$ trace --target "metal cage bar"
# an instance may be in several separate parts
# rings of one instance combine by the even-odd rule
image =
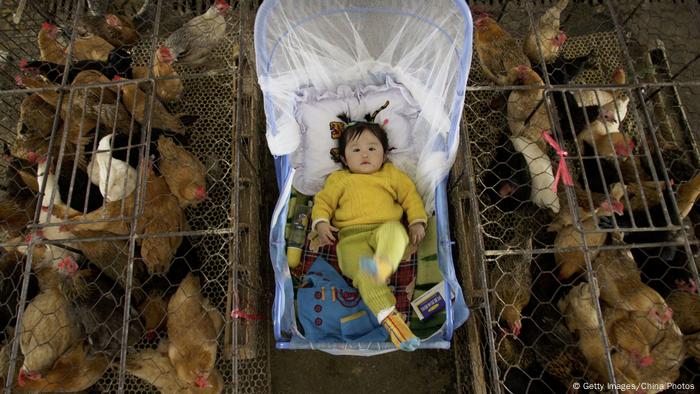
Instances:
[[[66,71],[52,84],[16,87],[15,75],[23,72],[20,59],[40,59],[37,35],[46,20],[62,28],[56,41],[65,48],[65,71],[77,63],[73,50],[79,37],[78,23],[88,11],[85,0],[29,2],[17,13],[18,0],[8,6],[0,19],[0,103],[0,136],[9,156],[2,164],[2,197],[16,203],[21,196],[34,198],[26,225],[0,232],[3,259],[17,256],[18,271],[12,301],[3,301],[3,308],[13,309],[3,330],[3,354],[7,353],[8,365],[0,368],[5,392],[13,392],[24,353],[20,343],[22,317],[37,295],[35,271],[43,264],[45,250],[61,254],[72,253],[83,265],[91,245],[103,254],[90,259],[89,270],[109,276],[121,293],[114,298],[119,330],[113,332],[117,347],[108,367],[90,389],[105,392],[155,392],[154,386],[130,373],[130,358],[155,348],[167,332],[162,320],[154,339],[144,334],[144,300],[148,300],[150,285],[163,287],[161,298],[164,303],[178,288],[181,279],[171,279],[172,269],[196,271],[201,279],[201,293],[225,322],[217,341],[216,369],[223,375],[222,391],[256,393],[270,391],[268,329],[264,315],[269,301],[261,275],[263,233],[261,163],[262,108],[252,65],[252,26],[258,1],[232,1],[227,23],[226,38],[215,48],[207,66],[175,66],[176,75],[156,76],[157,50],[163,39],[190,19],[205,12],[214,1],[146,1],[152,9],[142,18],[137,40],[128,50],[132,68],[142,67],[143,73],[129,80],[74,83]],[[173,136],[176,142],[203,164],[208,197],[197,206],[183,209],[181,226],[175,229],[145,230],[152,220],[149,191],[160,177],[150,168],[158,156],[157,141],[163,133],[157,115],[164,110],[179,117],[193,115],[184,137]],[[169,264],[171,271],[162,274],[149,274],[142,254],[144,243],[165,243],[175,238],[181,242]],[[52,107],[47,132],[32,141],[26,129],[32,113],[31,93]],[[104,187],[100,192],[90,180],[94,168],[81,161],[107,154]],[[163,104],[157,92],[159,84],[179,79],[184,87],[180,100]],[[109,3],[109,12],[136,12],[142,7],[136,0]],[[134,178],[112,179],[121,159],[132,165]],[[126,106],[126,89],[145,91],[142,109],[134,102]],[[110,205],[104,195],[133,187],[133,193]],[[124,139],[112,138],[107,148],[97,142],[108,133]],[[45,169],[34,190],[25,183]],[[113,233],[93,229],[112,229],[122,225],[129,231]],[[26,162],[28,152],[41,160]],[[246,319],[236,311],[264,319]],[[65,231],[80,233],[69,237],[59,236]],[[0,227],[11,226],[2,216]],[[103,200],[95,207],[92,197]],[[22,249],[27,257],[15,253]]]
[[[697,24],[691,22],[698,11],[689,3],[676,10],[669,3],[642,1],[632,3],[609,1],[570,1],[560,19],[569,36],[560,56],[568,60],[594,51],[592,64],[570,83],[553,80],[551,64],[546,64],[541,41],[537,40],[538,61],[544,83],[537,86],[494,86],[480,70],[479,57],[475,56],[465,101],[463,146],[452,173],[451,201],[458,228],[458,249],[463,266],[459,268],[473,314],[467,326],[458,332],[455,356],[460,392],[558,392],[580,381],[620,383],[619,350],[617,338],[610,338],[608,313],[625,301],[610,305],[597,297],[600,290],[609,291],[598,258],[601,253],[632,253],[645,286],[665,297],[675,291],[674,278],[698,280],[696,214],[679,213],[678,185],[697,175],[697,130],[691,128],[698,109],[686,97],[698,88],[698,67],[692,44],[684,45],[682,35],[660,23],[682,12],[677,30],[697,34]],[[565,160],[574,178],[575,188],[560,186],[561,211],[568,212],[574,246],[556,246],[554,235],[545,229],[558,216],[534,205],[526,194],[506,210],[496,189],[506,178],[495,169],[516,173],[509,159],[515,152],[509,145],[505,98],[510,92],[541,90],[542,98],[532,111],[528,119],[543,105],[553,138],[569,155],[561,158],[548,147],[553,172],[559,160]],[[590,362],[578,352],[585,368],[566,378],[552,375],[551,363],[578,349],[576,333],[570,333],[574,341],[564,346],[558,330],[567,328],[557,305],[574,286],[587,282],[603,352],[599,369],[604,376],[592,376]],[[637,142],[627,157],[601,152],[595,142],[589,152],[577,135],[598,119],[572,106],[573,98],[594,91],[620,93],[629,98],[626,117],[619,121],[619,129]],[[522,306],[523,340],[508,333],[499,311],[504,307],[492,273],[507,259],[526,259],[529,254],[531,282],[527,304]],[[469,2],[473,12],[488,13],[520,43],[531,28],[537,31],[539,17],[557,1],[478,2]],[[580,256],[580,276],[558,280],[559,265],[554,260],[567,254]],[[686,354],[675,370],[681,374],[676,383],[698,382],[696,365]],[[596,207],[602,203],[620,202],[624,207],[623,215],[601,213]],[[603,182],[598,191],[590,182],[609,177],[624,180],[621,194],[611,188],[613,182]],[[623,84],[609,80],[613,70],[622,66],[629,76]],[[530,236],[534,239],[531,248],[510,245],[510,240]],[[613,147],[611,132],[604,122],[605,143]],[[547,353],[545,347],[560,343],[559,353]],[[676,257],[665,262],[662,256],[671,249]],[[615,114],[625,109],[618,102],[612,101]],[[601,95],[595,95],[595,107],[602,106]],[[625,242],[615,240],[619,233],[625,234]],[[594,237],[601,237],[606,241],[590,243]],[[577,127],[576,111],[583,112]],[[675,56],[676,64],[670,65],[669,56]],[[568,379],[563,387],[558,380]],[[554,360],[544,360],[546,353]]]

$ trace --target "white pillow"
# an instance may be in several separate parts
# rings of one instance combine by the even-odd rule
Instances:
[[[332,139],[329,125],[331,121],[339,121],[337,115],[344,113],[349,115],[351,120],[362,121],[367,113],[373,113],[388,100],[391,104],[378,114],[375,121],[383,126],[387,133],[390,148],[395,148],[388,153],[389,160],[413,178],[420,150],[415,146],[413,137],[415,122],[418,117],[420,109],[406,88],[387,77],[385,84],[378,86],[373,85],[353,89],[347,86],[340,86],[336,92],[319,92],[313,88],[303,89],[296,98],[295,115],[302,134],[299,146],[291,156],[291,165],[296,169],[293,185],[299,192],[308,195],[314,195],[322,189],[326,178],[330,173],[343,167],[338,163],[334,162],[330,155],[330,150],[337,146],[337,141]]]

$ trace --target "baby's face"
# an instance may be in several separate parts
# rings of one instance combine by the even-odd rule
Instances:
[[[378,171],[381,167],[385,159],[384,149],[378,138],[368,131],[363,131],[357,138],[347,143],[344,154],[347,166],[352,173],[370,174]]]

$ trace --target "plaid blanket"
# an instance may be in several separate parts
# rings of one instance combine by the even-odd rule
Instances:
[[[416,276],[417,258],[415,252],[409,259],[401,262],[397,270],[391,278],[390,285],[397,301],[396,307],[398,311],[405,314],[410,319],[412,316],[412,309],[410,303],[413,294],[414,280]],[[317,252],[310,251],[308,236],[307,241],[302,252],[301,264],[292,270],[292,276],[298,280],[294,281],[296,287],[316,259],[320,256],[340,272],[336,254],[335,245],[323,247]],[[344,277],[347,283],[352,284],[350,279]]]

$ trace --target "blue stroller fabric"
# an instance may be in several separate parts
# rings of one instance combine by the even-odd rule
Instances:
[[[275,167],[280,196],[272,218],[269,246],[276,284],[273,311],[276,346],[282,349],[319,349],[335,354],[372,355],[396,350],[393,344],[388,341],[332,339],[312,339],[302,334],[298,326],[293,284],[286,257],[285,228],[293,179],[297,170],[312,173],[298,164],[313,165],[314,160],[295,160],[307,153],[304,146],[306,128],[302,128],[295,117],[300,96],[312,89],[317,92],[338,92],[339,88],[355,92],[369,92],[375,86],[385,86],[391,81],[406,90],[407,101],[419,108],[405,127],[409,144],[393,154],[402,155],[403,170],[413,179],[429,213],[436,216],[439,267],[446,287],[446,320],[441,329],[421,343],[421,348],[449,348],[454,330],[465,322],[469,313],[453,266],[446,189],[446,180],[457,152],[464,95],[472,52],[472,20],[467,4],[462,0],[265,0],[258,11],[255,24],[256,71],[263,95],[267,126],[266,137],[268,146],[275,159]],[[364,106],[362,96],[357,97],[360,107]]]

